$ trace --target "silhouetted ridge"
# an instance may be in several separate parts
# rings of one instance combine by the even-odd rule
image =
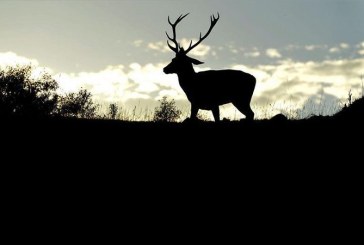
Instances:
[[[345,106],[341,111],[334,115],[335,118],[346,119],[361,119],[361,121],[364,117],[364,97],[361,98],[355,101],[350,105],[349,106]]]

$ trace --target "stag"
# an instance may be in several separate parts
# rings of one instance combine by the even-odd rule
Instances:
[[[210,28],[204,36],[200,33],[199,39],[195,44],[191,41],[189,46],[186,50],[177,42],[176,35],[176,27],[188,14],[179,16],[177,20],[172,24],[168,15],[168,23],[171,25],[173,34],[172,37],[166,32],[167,38],[167,44],[170,49],[175,52],[176,56],[172,60],[163,70],[165,74],[177,74],[180,86],[184,91],[191,104],[191,119],[196,119],[199,109],[207,110],[211,110],[217,123],[220,119],[220,115],[219,106],[224,104],[231,103],[242,113],[244,114],[247,120],[254,120],[254,113],[249,105],[255,88],[256,80],[253,75],[237,70],[212,70],[196,73],[192,65],[204,64],[200,61],[186,55],[203,41],[207,38],[218,21],[220,16],[211,16]],[[170,41],[175,45],[170,45]]]

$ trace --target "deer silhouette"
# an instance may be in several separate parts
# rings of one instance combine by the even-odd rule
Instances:
[[[166,31],[168,47],[177,54],[168,65],[163,69],[164,73],[169,74],[176,73],[178,77],[180,86],[184,91],[191,104],[191,119],[196,119],[199,109],[207,110],[211,110],[216,122],[220,121],[220,115],[219,106],[224,104],[231,103],[242,113],[245,115],[247,120],[254,120],[254,113],[249,105],[255,88],[256,80],[253,75],[237,70],[212,70],[196,73],[193,66],[203,64],[203,62],[192,58],[186,55],[196,47],[210,34],[220,17],[218,12],[217,18],[212,14],[210,28],[204,36],[200,33],[199,39],[194,45],[191,40],[189,47],[185,50],[177,41],[176,36],[176,27],[188,14],[182,15],[172,24],[168,15],[168,22],[172,28],[173,34],[172,38]],[[173,47],[169,41],[175,45]]]

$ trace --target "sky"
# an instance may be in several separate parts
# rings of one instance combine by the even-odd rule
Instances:
[[[209,37],[188,55],[206,63],[194,68],[198,71],[213,69],[238,69],[253,74],[257,79],[257,85],[253,96],[252,105],[257,115],[263,116],[286,109],[319,108],[323,114],[327,113],[333,101],[345,101],[350,91],[354,97],[359,97],[363,92],[363,81],[360,77],[364,74],[364,0],[183,0],[0,0],[0,66],[31,63],[36,67],[44,68],[51,72],[59,83],[62,92],[73,92],[85,87],[92,93],[96,101],[102,103],[117,103],[124,106],[154,107],[163,96],[175,99],[178,105],[188,109],[189,104],[185,95],[179,86],[177,76],[164,74],[162,70],[175,55],[167,46],[165,32],[172,32],[167,20],[168,15],[173,22],[180,14],[191,13],[178,25],[177,32],[179,41],[185,46],[192,40],[197,41],[200,32],[204,33],[209,29],[211,15],[219,13],[220,18]],[[222,107],[222,116],[244,118],[231,105]]]

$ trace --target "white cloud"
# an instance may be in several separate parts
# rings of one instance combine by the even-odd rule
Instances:
[[[174,75],[167,75],[163,73],[163,68],[167,64],[147,64],[143,66],[137,63],[133,63],[126,67],[121,65],[117,66],[110,66],[103,70],[91,73],[89,72],[82,72],[74,74],[56,74],[55,78],[59,83],[62,92],[73,92],[77,91],[81,88],[84,88],[91,92],[96,100],[103,102],[121,102],[125,103],[131,100],[149,100],[154,101],[160,98],[160,91],[170,91],[167,93],[175,95],[172,97],[176,100],[185,100],[186,98],[178,83],[177,77]]]
[[[358,54],[363,55],[364,55],[364,42],[361,43],[357,45],[356,46],[361,50],[358,50]]]
[[[278,112],[283,107],[294,110],[302,108],[305,102],[309,99],[316,96],[323,95],[326,99],[331,97],[346,100],[350,88],[352,90],[354,97],[358,97],[360,93],[360,79],[357,79],[361,73],[364,66],[364,58],[358,59],[331,60],[320,62],[300,62],[289,60],[280,61],[277,65],[268,65],[253,67],[249,67],[241,65],[235,65],[230,68],[235,69],[242,70],[253,74],[257,79],[257,84],[253,99],[253,104],[262,106],[270,104],[277,104],[277,109],[273,114]],[[326,110],[335,109],[333,108],[322,108]]]
[[[345,43],[341,43],[340,46],[340,48],[344,49],[348,49],[350,47],[349,44]]]
[[[148,43],[147,46],[149,49],[157,51],[164,53],[168,52],[171,50],[168,47],[167,43],[160,41],[158,42],[156,42]]]
[[[239,50],[234,43],[230,43],[226,45],[227,49],[232,53],[234,54],[238,54],[239,52]]]
[[[36,78],[34,77],[38,77],[45,72],[50,73],[50,75],[53,71],[49,68],[45,67],[41,67],[36,59],[31,59],[26,57],[20,56],[12,52],[7,52],[5,53],[0,53],[0,69],[4,68],[8,66],[14,67],[15,66],[26,66],[30,65],[34,68],[32,71],[31,77]]]
[[[304,45],[290,44],[285,47],[285,50],[291,51],[298,50],[303,50],[303,49],[307,51],[313,51],[319,49],[328,49],[328,45],[324,44],[316,44]],[[345,46],[344,42],[343,45]]]
[[[281,58],[282,56],[277,49],[274,49],[270,48],[272,49],[267,49],[266,51],[266,55],[271,58]]]
[[[340,48],[338,47],[333,47],[329,49],[329,52],[332,53],[336,53],[340,52]]]
[[[212,48],[208,45],[201,43],[199,45],[189,52],[189,55],[194,56],[200,57],[204,57],[208,55],[211,49]],[[182,47],[183,47],[186,49],[188,48],[191,42],[191,40],[185,39],[186,38],[182,39],[180,43]],[[192,39],[192,43],[195,44],[198,40],[196,39]]]
[[[305,48],[306,50],[311,51],[315,50],[316,48],[316,46],[314,45],[306,45]]]
[[[130,70],[126,75],[130,81],[136,86],[135,90],[139,92],[143,92],[148,93],[157,91],[162,87],[175,90],[181,90],[178,84],[176,75],[167,75],[163,73],[163,69],[167,64],[149,64],[142,66],[136,63],[130,64]]]
[[[329,48],[330,47],[326,44],[314,44],[302,46],[296,45],[288,45],[285,49],[290,51],[295,50],[304,49],[308,51],[312,51],[320,49],[323,50],[327,50],[331,53],[338,53],[351,47],[348,43],[344,43],[344,42]]]
[[[7,52],[5,53],[0,53],[0,67],[10,66],[21,65],[28,65],[39,66],[39,62],[35,59],[25,58],[27,57],[20,56],[12,52]]]
[[[98,72],[84,72],[68,74],[64,73],[58,74],[55,75],[55,78],[59,83],[61,91],[66,93],[78,91],[80,88],[84,88],[88,90],[93,94],[96,99],[103,101],[115,101],[119,100],[124,101],[131,97],[132,95],[131,91],[128,90],[133,87],[132,81],[131,83],[126,73],[123,66],[110,66],[105,69]]]
[[[254,52],[250,52],[244,53],[244,56],[249,57],[254,57],[252,58],[256,57],[259,57],[260,56],[260,52],[258,51],[252,51]]]
[[[319,49],[327,49],[327,45],[308,45],[304,46],[305,50],[309,51],[313,51]]]
[[[286,46],[285,49],[290,51],[300,49],[301,47],[299,45],[295,44],[290,44]]]
[[[143,40],[135,40],[133,43],[133,44],[135,47],[139,47],[145,42]]]
[[[340,43],[338,46],[330,48],[329,51],[331,53],[338,53],[345,49],[346,49],[350,48],[349,44],[345,43]]]

